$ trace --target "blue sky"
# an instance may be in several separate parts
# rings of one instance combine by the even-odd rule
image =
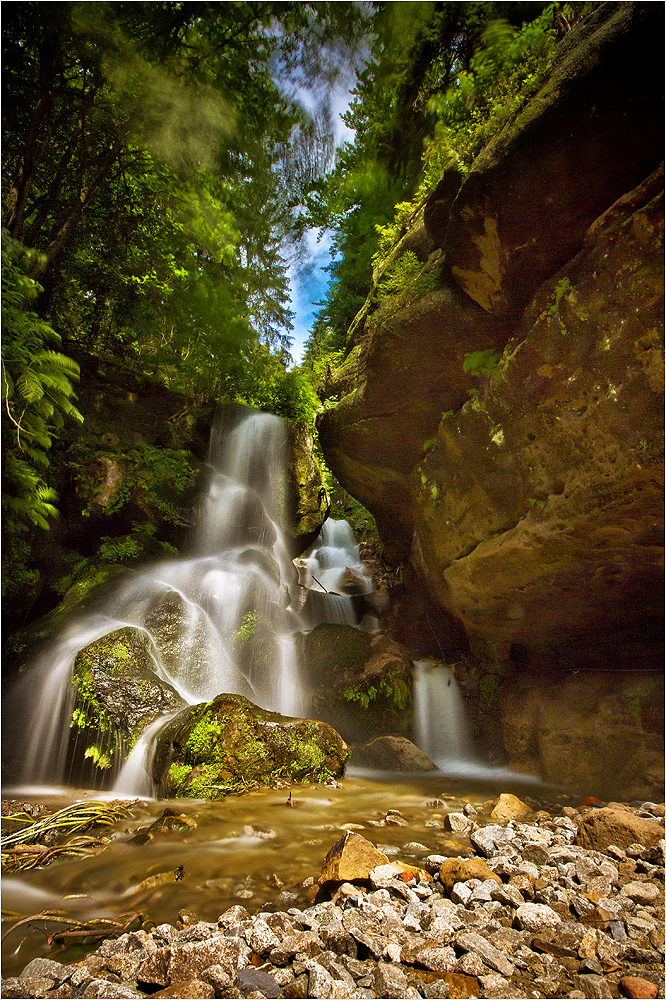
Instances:
[[[291,292],[291,307],[294,313],[291,353],[295,363],[299,363],[302,357],[303,348],[311,329],[314,316],[318,310],[313,304],[323,299],[328,284],[329,276],[323,269],[330,261],[330,235],[326,232],[318,243],[319,230],[309,230],[306,236],[306,261],[289,267],[289,276]]]
[[[304,345],[312,326],[314,315],[318,310],[313,307],[315,303],[322,300],[325,294],[330,275],[322,269],[330,262],[331,237],[327,232],[319,239],[319,230],[310,230],[305,237],[305,259],[289,267],[289,275],[291,294],[291,308],[295,314],[293,324],[291,353],[295,364],[300,362]],[[332,100],[333,122],[335,130],[336,146],[354,139],[354,133],[341,120],[340,115],[347,110],[350,98],[348,87],[350,81],[335,92]],[[312,109],[316,103],[304,90],[298,94],[304,104]]]

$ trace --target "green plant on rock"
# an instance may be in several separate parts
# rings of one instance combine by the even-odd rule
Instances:
[[[223,728],[216,718],[205,715],[198,721],[188,737],[185,748],[188,753],[197,757],[204,755],[208,756],[212,755],[219,756],[219,751],[217,738],[221,735]]]
[[[576,302],[576,294],[567,276],[563,277],[556,282],[553,293],[553,299],[546,308],[544,315],[551,317],[560,329],[562,334],[566,334],[566,326],[560,314],[560,304],[563,298],[574,306]]]
[[[319,781],[324,781],[333,773],[325,766],[326,754],[312,736],[296,734],[291,735],[289,750],[294,759],[289,766],[291,773],[295,775],[299,773]]]
[[[243,617],[241,627],[233,634],[233,643],[234,647],[241,646],[248,642],[255,632],[257,627],[259,617],[257,611],[251,611],[246,613]]]
[[[349,701],[357,703],[364,709],[368,709],[371,702],[375,701],[379,696],[383,696],[387,702],[392,702],[399,710],[404,710],[411,704],[412,694],[411,685],[408,679],[398,674],[394,673],[380,679],[379,685],[368,685],[363,687],[358,684],[350,685],[342,691],[342,697]]]
[[[493,375],[497,370],[501,358],[501,354],[495,347],[466,354],[463,363],[463,371],[464,371],[475,377],[482,377],[486,375]]]
[[[106,770],[111,768],[112,764],[113,748],[104,749],[95,744],[91,744],[86,749],[84,753],[84,758],[92,760],[95,766],[102,770]]]
[[[433,289],[436,283],[436,276],[430,272],[422,273],[424,266],[412,251],[406,251],[390,265],[382,276],[376,291],[377,300],[381,302],[389,295],[396,295],[396,301],[391,305],[396,310],[402,308]]]

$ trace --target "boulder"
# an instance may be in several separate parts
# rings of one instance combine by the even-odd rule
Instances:
[[[348,830],[341,839],[336,842],[325,857],[318,883],[322,885],[327,882],[352,882],[356,880],[368,880],[372,870],[378,866],[388,864],[389,860],[387,856],[359,834]]]
[[[408,731],[411,726],[412,698],[412,663],[405,649],[385,635],[373,635],[350,626],[329,623],[318,625],[308,633],[296,638],[303,679],[311,692],[317,715],[332,724],[347,740],[366,742],[368,737],[391,731]]]
[[[465,882],[470,879],[479,879],[483,881],[492,880],[502,886],[502,879],[491,870],[482,858],[449,858],[440,865],[439,877],[446,891],[450,895],[454,885],[460,882]]]
[[[631,976],[622,976],[618,982],[618,986],[623,996],[637,1000],[652,1000],[658,996],[658,987],[651,982],[641,977]]]
[[[430,771],[437,770],[437,765],[433,763],[428,756],[405,737],[388,735],[378,737],[368,742],[356,752],[356,763],[361,766],[393,771]]]
[[[170,798],[184,796],[212,799],[253,787],[296,781],[322,781],[342,774],[349,751],[339,734],[325,722],[287,717],[261,709],[242,696],[222,694],[207,703],[184,709],[160,731],[153,763],[153,778]]]
[[[510,793],[501,793],[497,803],[492,810],[491,815],[492,819],[499,822],[507,822],[511,820],[520,820],[529,815],[532,811],[528,805],[516,796]]]
[[[627,811],[608,808],[600,808],[588,813],[579,824],[576,839],[577,844],[591,850],[604,851],[611,843],[621,848],[625,848],[634,843],[641,843],[646,849],[654,846],[665,837],[664,826],[653,820],[645,819]]]
[[[74,766],[79,769],[86,761],[103,770],[109,770],[113,764],[118,740],[129,750],[144,731],[161,716],[183,707],[185,702],[170,684],[160,679],[155,672],[156,665],[150,640],[146,632],[126,626],[108,633],[79,651],[74,662],[73,681],[77,693],[73,717]]]

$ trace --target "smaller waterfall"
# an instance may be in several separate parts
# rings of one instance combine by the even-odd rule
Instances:
[[[301,558],[294,561],[299,574],[299,585],[310,592],[301,613],[307,629],[324,622],[357,625],[359,617],[353,599],[373,592],[373,584],[366,574],[352,529],[348,522],[328,519],[324,524],[318,537],[310,548]],[[364,615],[360,627],[367,631],[377,631],[377,619],[370,615]]]
[[[414,728],[417,745],[442,769],[453,763],[473,760],[474,754],[463,702],[458,686],[452,671],[446,666],[435,664],[430,660],[415,661],[414,692]]]
[[[155,783],[153,782],[150,765],[154,751],[154,742],[161,728],[178,713],[174,713],[158,718],[140,737],[123,765],[113,786],[113,791],[120,795],[135,796],[152,798],[155,794]]]

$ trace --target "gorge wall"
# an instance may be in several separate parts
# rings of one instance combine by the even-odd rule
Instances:
[[[663,664],[663,192],[662,11],[647,3],[600,4],[560,45],[550,75],[515,120],[487,145],[461,182],[446,174],[395,252],[410,248],[424,265],[410,293],[369,300],[353,325],[347,355],[330,388],[341,400],[320,418],[319,433],[326,460],[343,485],[374,513],[387,553],[412,582],[401,607],[431,614],[419,622],[421,634],[398,635],[414,647],[433,646],[433,627],[448,659],[463,659],[491,678],[480,721],[510,758],[535,756],[544,776],[565,779],[582,747],[575,739],[553,756],[532,742],[529,751],[514,735],[537,725],[545,700],[556,705],[572,671],[586,671],[589,711],[619,720],[637,671],[647,671],[648,682],[634,708],[634,729],[646,750],[640,767],[659,771],[663,717]],[[590,721],[586,741],[599,746],[599,725]],[[616,672],[610,701],[607,670]],[[468,690],[478,692],[478,675]]]

